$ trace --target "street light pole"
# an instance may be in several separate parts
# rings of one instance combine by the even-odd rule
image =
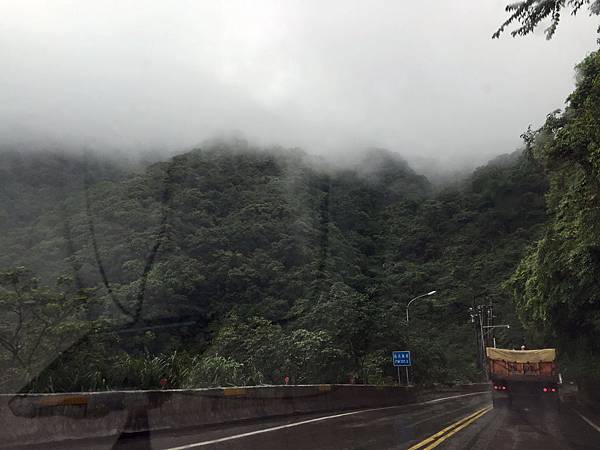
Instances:
[[[434,290],[424,294],[420,295],[412,299],[407,303],[406,308],[406,322],[408,325],[409,321],[409,308],[410,306],[414,301],[424,297],[433,295],[438,291]]]
[[[434,290],[424,294],[420,295],[416,297],[415,297],[408,302],[406,306],[406,322],[408,328],[409,320],[409,308],[412,303],[417,300],[424,297],[433,295],[438,291]],[[407,365],[405,368],[406,372],[407,386],[409,385],[409,368]]]

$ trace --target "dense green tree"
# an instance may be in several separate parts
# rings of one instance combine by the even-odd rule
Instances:
[[[600,376],[600,243],[600,212],[598,208],[600,196],[600,54],[596,52],[587,57],[578,67],[577,87],[569,97],[566,111],[550,113],[545,124],[536,134],[532,142],[531,152],[546,168],[550,183],[547,199],[550,221],[541,239],[531,247],[508,284],[516,301],[521,316],[541,342],[558,344],[565,356],[571,360],[572,373],[578,376]]]
[[[60,279],[56,290],[39,284],[38,280],[24,268],[20,267],[14,270],[0,273],[0,364],[2,371],[0,381],[4,389],[18,389],[31,382],[34,377],[72,342],[88,331],[89,325],[87,321],[88,297],[82,292],[73,292],[70,288],[70,280]]]

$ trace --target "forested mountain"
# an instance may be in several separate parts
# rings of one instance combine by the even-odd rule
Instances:
[[[68,226],[70,219],[66,206],[66,199],[84,192],[85,186],[103,182],[117,182],[125,177],[126,173],[124,169],[107,159],[91,155],[79,157],[67,153],[23,152],[7,149],[0,152],[0,247],[2,251],[0,255],[0,266],[8,267],[17,262],[35,270],[36,274],[52,276],[65,271],[64,265],[68,243],[63,240],[71,232]]]
[[[415,357],[414,377],[422,382],[477,379],[476,342],[467,307],[493,301],[499,320],[513,324],[511,332],[497,335],[502,345],[520,345],[523,336],[501,285],[515,268],[526,245],[536,239],[545,220],[545,177],[529,153],[515,153],[490,162],[457,186],[437,190],[393,153],[372,149],[355,168],[333,169],[299,151],[253,149],[243,142],[221,142],[174,157],[133,173],[96,158],[48,154],[4,154],[0,233],[3,294],[1,329],[3,389],[67,390],[157,386],[162,377],[172,386],[279,383],[286,374],[297,383],[347,381],[350,376],[372,383],[389,381],[394,374],[389,361],[391,350],[410,347]],[[439,294],[412,306],[410,327],[404,321],[404,308],[408,299],[435,288]]]

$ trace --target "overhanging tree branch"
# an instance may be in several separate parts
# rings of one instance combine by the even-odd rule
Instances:
[[[600,12],[600,0],[524,0],[509,4],[505,7],[505,11],[509,13],[509,17],[504,21],[492,36],[492,38],[499,38],[506,28],[516,22],[520,25],[510,33],[513,37],[520,36],[524,36],[533,32],[542,22],[548,18],[550,19],[550,24],[544,31],[547,39],[551,39],[555,33],[561,18],[561,11],[566,8],[570,9],[572,15],[576,15],[585,4],[589,6],[590,15],[598,15]]]

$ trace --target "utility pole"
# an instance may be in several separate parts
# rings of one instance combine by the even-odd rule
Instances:
[[[487,311],[487,327],[492,328],[493,324],[493,317],[494,319],[493,312],[493,304],[491,300],[490,300]],[[491,342],[491,338],[488,338],[488,344],[492,343]]]
[[[486,351],[486,334],[483,329],[492,329],[497,327],[492,325],[493,317],[493,307],[490,303],[489,305],[479,305],[469,308],[471,323],[475,324],[475,330],[477,345],[477,349],[479,366],[484,370],[485,369]]]
[[[484,363],[486,355],[485,346],[485,339],[483,331],[483,310],[482,305],[478,305],[479,314],[478,312],[479,319],[480,331],[482,350],[482,368],[485,369],[485,363]]]
[[[475,307],[469,307],[470,320],[473,325],[473,328],[475,332],[475,336],[477,355],[477,362],[479,367],[481,363],[481,347],[479,344],[479,332],[476,325],[476,320],[478,317],[477,313],[476,315]]]
[[[469,308],[470,320],[473,323],[475,331],[477,345],[478,363],[480,368],[485,371],[486,357],[486,342],[496,348],[496,340],[492,333],[495,328],[510,328],[509,324],[494,325],[493,322],[494,317],[493,312],[493,305],[491,302],[487,305],[478,305]]]

